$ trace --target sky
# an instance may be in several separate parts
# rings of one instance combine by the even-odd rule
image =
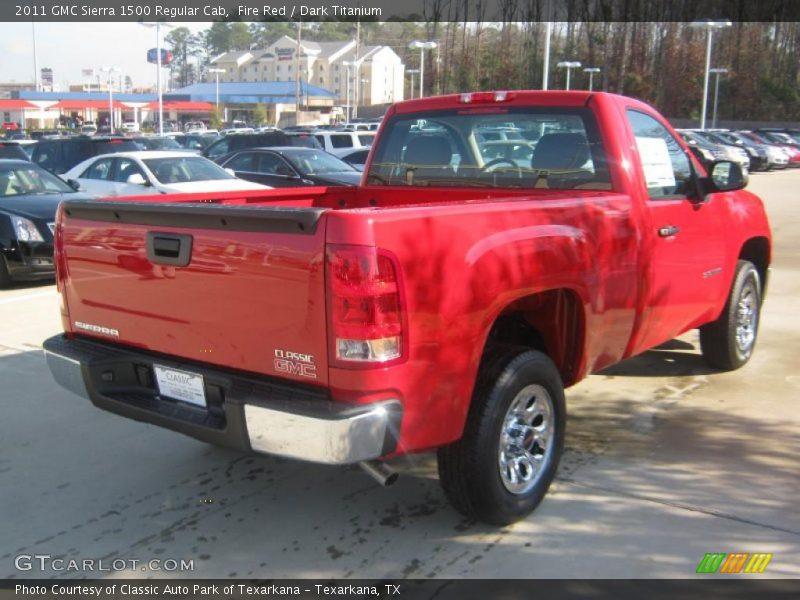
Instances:
[[[35,25],[38,68],[49,67],[53,69],[54,83],[61,85],[61,90],[66,90],[68,84],[80,84],[86,81],[80,72],[84,69],[98,69],[103,66],[120,68],[123,74],[131,76],[134,86],[155,86],[156,76],[156,66],[146,62],[146,51],[156,45],[155,28],[150,29],[133,22],[73,23],[40,22]],[[33,82],[34,74],[32,23],[19,23],[1,22],[0,27],[0,56],[3,56],[0,82]],[[177,26],[185,26],[194,32],[208,28],[212,23],[193,22],[189,23],[170,23]],[[162,28],[162,37],[168,33],[168,29]]]

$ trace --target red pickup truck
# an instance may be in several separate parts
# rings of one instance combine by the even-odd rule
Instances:
[[[522,518],[538,505],[554,477],[564,443],[566,416],[564,389],[587,375],[699,327],[703,355],[715,368],[735,369],[748,361],[754,347],[771,254],[771,234],[761,200],[742,189],[746,182],[737,164],[720,160],[706,173],[664,119],[650,105],[606,93],[512,91],[471,93],[406,101],[388,109],[359,186],[64,202],[55,225],[56,264],[64,333],[45,342],[48,363],[57,381],[102,409],[236,449],[331,464],[360,464],[381,481],[395,478],[383,459],[437,449],[440,478],[447,497],[460,512],[501,525]]]

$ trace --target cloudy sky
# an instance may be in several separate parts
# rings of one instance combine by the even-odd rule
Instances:
[[[38,68],[49,67],[53,69],[54,81],[65,89],[67,83],[78,84],[84,81],[81,74],[82,69],[98,69],[102,66],[116,66],[133,79],[134,86],[155,85],[156,68],[146,61],[146,51],[155,46],[155,29],[149,29],[135,23],[69,23],[39,22],[35,26]],[[33,40],[31,23],[17,23],[1,22],[0,27],[0,54],[3,58],[0,73],[0,82],[32,82],[34,77]],[[196,31],[208,28],[211,23],[172,23]],[[162,28],[162,37],[169,31]]]

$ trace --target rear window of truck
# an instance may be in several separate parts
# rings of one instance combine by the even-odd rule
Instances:
[[[387,123],[377,144],[367,179],[367,185],[476,187],[611,190],[611,184],[605,155],[593,113],[589,109],[551,107],[533,108],[492,107],[486,110],[473,107],[466,107],[422,114],[396,115]]]

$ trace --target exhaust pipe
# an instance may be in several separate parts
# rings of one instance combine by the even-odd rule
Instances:
[[[399,474],[384,463],[376,460],[372,460],[370,461],[363,461],[358,463],[363,470],[382,486],[387,487],[393,484],[397,481]]]

